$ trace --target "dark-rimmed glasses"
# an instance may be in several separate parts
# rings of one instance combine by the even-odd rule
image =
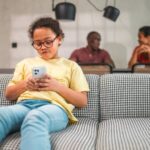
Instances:
[[[41,49],[42,45],[43,45],[47,48],[51,48],[53,45],[54,40],[55,41],[58,36],[57,36],[52,40],[38,41],[34,41],[32,42],[32,46],[36,49]]]

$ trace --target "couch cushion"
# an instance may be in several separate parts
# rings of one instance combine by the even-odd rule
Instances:
[[[10,135],[1,143],[0,144],[0,150],[19,150],[20,138],[20,133],[18,132],[15,133]]]
[[[6,87],[9,81],[12,77],[12,74],[0,74],[0,106],[3,106],[8,105],[16,103],[11,101],[6,100],[4,93]]]
[[[96,148],[98,150],[150,150],[150,118],[128,118],[124,119],[112,119],[104,121],[101,122],[99,126],[98,136]]]
[[[76,108],[74,111],[75,116],[80,117],[88,117],[98,120],[99,118],[99,108],[100,110],[99,103],[100,103],[99,98],[99,75],[90,74],[86,74],[86,77],[89,84],[90,92],[88,94],[88,103],[87,107],[80,109]]]
[[[112,118],[129,117],[150,117],[150,74],[109,74],[101,77],[100,90],[100,98],[101,120],[104,120]]]
[[[95,150],[96,140],[97,136],[98,122],[87,118],[80,118],[78,123],[74,125],[72,125],[65,130],[61,131],[62,132],[54,133],[52,136],[52,149],[55,150]]]
[[[73,125],[71,125],[64,130],[54,133],[52,133],[50,139],[51,137],[52,149],[55,150],[95,150],[95,145],[96,145],[95,141],[96,141],[98,125],[98,122],[91,119],[85,118],[80,118],[78,123]],[[7,137],[0,145],[0,150],[19,150],[20,138],[20,134],[18,133],[14,133]]]

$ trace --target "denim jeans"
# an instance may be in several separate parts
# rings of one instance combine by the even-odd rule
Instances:
[[[50,133],[64,129],[67,126],[68,122],[68,117],[66,113],[63,109],[56,105],[43,100],[25,100],[23,101],[11,106],[8,106],[0,107],[0,143],[9,133],[21,130],[21,140],[20,149],[23,150],[30,150],[28,149],[35,150],[50,150],[51,148],[50,141],[50,137],[49,133]]]

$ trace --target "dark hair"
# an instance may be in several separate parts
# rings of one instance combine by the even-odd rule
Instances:
[[[90,35],[96,34],[100,36],[101,39],[101,36],[98,32],[94,31],[90,31],[92,32],[89,32],[87,36],[87,40],[90,40],[88,39],[92,36]]]
[[[143,33],[145,37],[150,36],[150,26],[144,26],[140,28],[139,31],[140,32],[142,32]]]
[[[29,32],[29,36],[32,40],[33,38],[33,36],[35,29],[41,28],[43,27],[51,29],[57,36],[62,36],[60,37],[64,38],[64,34],[61,28],[60,29],[60,25],[58,21],[50,17],[44,17],[40,18],[34,21],[29,27],[28,34]]]

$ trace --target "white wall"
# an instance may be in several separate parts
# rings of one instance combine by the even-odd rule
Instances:
[[[69,0],[66,2],[70,2],[75,4],[77,9],[76,19],[72,22],[64,21],[60,21],[60,22],[65,34],[65,38],[63,43],[59,51],[60,55],[68,58],[73,50],[79,47],[86,45],[86,36],[89,31],[94,30],[100,32],[102,36],[102,40],[101,47],[107,50],[111,55],[115,63],[117,68],[126,68],[133,49],[137,44],[137,33],[140,26],[146,25],[150,25],[150,21],[149,17],[150,11],[150,0],[125,0],[127,1],[120,0],[116,0],[116,7],[120,9],[121,13],[119,17],[115,23],[103,17],[103,12],[99,12],[88,3],[87,0]],[[35,55],[35,50],[30,46],[30,42],[28,36],[27,30],[30,23],[38,17],[48,15],[55,17],[52,7],[51,0],[13,0],[1,0],[0,5],[0,19],[1,17],[0,26],[0,68],[9,68],[14,67],[17,62],[26,57],[30,57]],[[105,0],[101,1],[95,0],[91,0],[99,9],[103,9],[105,4]],[[12,42],[18,42],[18,48],[12,48],[11,45]],[[59,0],[55,0],[55,5],[58,3],[64,1]],[[114,0],[110,0],[109,3],[111,5]]]

